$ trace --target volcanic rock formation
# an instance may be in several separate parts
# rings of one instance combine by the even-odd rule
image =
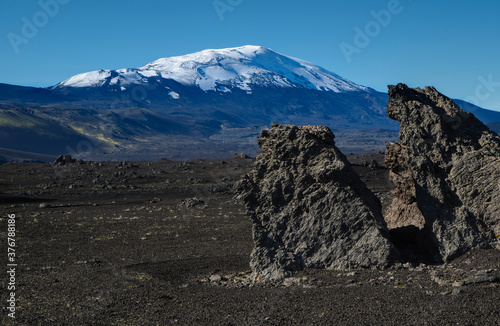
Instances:
[[[327,268],[340,269],[376,267],[385,267],[399,260],[399,252],[388,239],[389,235],[381,210],[380,201],[365,185],[351,167],[346,158],[335,145],[333,133],[326,127],[278,125],[274,124],[270,130],[264,130],[257,140],[262,153],[257,156],[253,171],[240,182],[238,187],[242,198],[253,221],[253,235],[255,244],[250,263],[255,281],[277,281],[287,276],[290,271],[303,268]]]
[[[420,229],[417,240],[433,257],[435,262],[447,261],[473,248],[487,247],[493,237],[493,231],[500,234],[500,137],[491,131],[471,114],[460,109],[453,101],[441,94],[433,87],[410,89],[406,85],[400,84],[396,86],[389,86],[389,99],[387,112],[389,117],[400,122],[400,142],[387,144],[386,153],[386,164],[390,171],[390,178],[395,185],[394,199],[384,214],[389,228],[400,228],[412,225]]]
[[[53,165],[63,165],[75,163],[77,162],[77,160],[72,158],[71,155],[68,154],[63,156],[62,153],[53,163]]]

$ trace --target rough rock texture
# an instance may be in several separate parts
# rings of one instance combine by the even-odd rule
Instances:
[[[63,165],[75,163],[77,162],[77,160],[72,158],[71,155],[68,154],[63,156],[62,154],[52,163],[55,165]]]
[[[377,197],[368,189],[351,167],[346,158],[335,146],[333,133],[327,127],[275,125],[269,130],[264,130],[257,140],[262,153],[257,156],[254,168],[239,184],[238,188],[253,222],[253,234],[255,245],[250,262],[254,280],[261,281],[279,280],[287,276],[290,271],[305,267],[319,268],[347,269],[352,268],[385,267],[399,259],[399,252],[390,242],[387,228],[381,212],[381,204]]]
[[[402,84],[395,86],[389,86],[388,116],[401,123],[400,142],[387,144],[386,153],[386,164],[390,171],[390,178],[395,183],[394,200],[384,214],[389,228],[398,228],[413,225],[421,229],[418,240],[433,257],[436,262],[446,261],[472,248],[485,247],[493,237],[493,231],[500,234],[500,137],[491,131],[471,114],[463,111],[451,100],[431,87],[412,89]]]

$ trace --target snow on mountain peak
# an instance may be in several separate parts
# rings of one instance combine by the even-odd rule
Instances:
[[[205,91],[217,91],[226,92],[233,88],[237,88],[250,92],[252,85],[259,85],[281,87],[297,87],[336,92],[355,91],[365,91],[369,89],[356,84],[309,62],[284,55],[260,46],[247,45],[247,46],[223,49],[209,49],[186,55],[159,59],[137,69],[101,70],[76,75],[54,87],[98,87],[106,85],[118,85],[122,87],[133,84],[147,83],[149,78],[161,78],[174,80],[184,85],[197,86]]]

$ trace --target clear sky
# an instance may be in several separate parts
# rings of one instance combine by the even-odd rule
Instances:
[[[310,61],[357,83],[385,92],[386,85],[403,82],[413,87],[431,85],[450,97],[468,100],[483,107],[500,111],[500,2],[496,0],[471,1],[417,0],[270,0],[51,0],[13,1],[1,0],[0,5],[0,83],[44,87],[53,85],[76,74],[93,70],[140,67],[159,58],[186,54],[209,48],[222,48],[246,45],[261,45],[287,55]]]

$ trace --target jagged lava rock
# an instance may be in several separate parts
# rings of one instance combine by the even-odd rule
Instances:
[[[388,239],[388,230],[382,215],[380,201],[363,183],[334,143],[334,135],[329,128],[320,126],[309,126],[301,127],[273,124],[271,130],[264,130],[258,138],[261,154],[257,155],[254,169],[237,185],[241,196],[253,221],[253,235],[255,244],[250,263],[254,280],[261,281],[277,281],[287,276],[290,271],[305,267],[342,269],[375,267],[383,268],[399,260],[399,253]]]
[[[402,83],[396,86],[389,86],[389,99],[387,112],[389,117],[400,122],[400,141],[396,143],[388,143],[386,150],[386,165],[390,170],[390,179],[395,184],[394,199],[384,214],[389,228],[396,228],[413,225],[422,229],[419,239],[420,243],[426,246],[436,262],[448,260],[472,248],[486,247],[492,239],[492,230],[500,234],[500,137],[491,131],[471,114],[463,111],[451,100],[440,93],[433,87],[411,89]]]
[[[63,155],[61,154],[53,163],[53,165],[63,165],[75,163],[77,162],[77,160],[72,158],[70,154]]]

